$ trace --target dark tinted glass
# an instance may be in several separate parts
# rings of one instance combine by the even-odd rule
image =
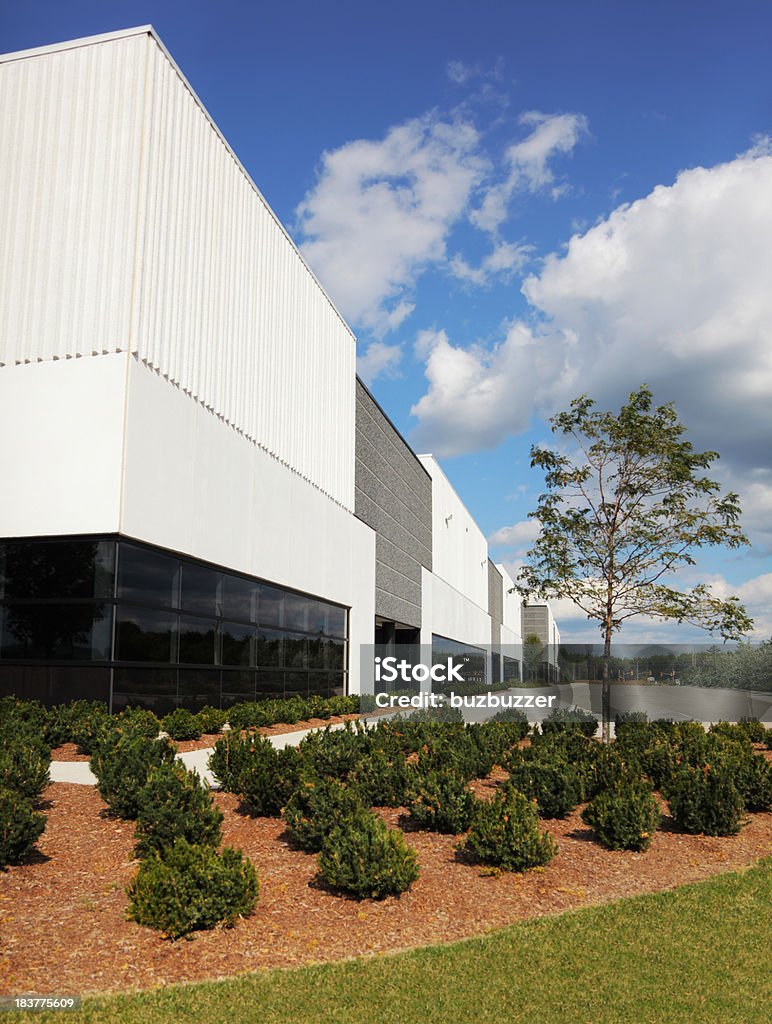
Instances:
[[[112,597],[115,543],[111,541],[93,542],[76,541],[46,542],[33,541],[13,542],[0,542],[0,598],[24,600]]]
[[[310,695],[316,695],[324,697],[328,697],[333,695],[332,686],[332,681],[333,677],[328,673],[324,672],[310,672],[308,678]]]
[[[285,592],[276,588],[261,584],[259,588],[258,621],[259,625],[284,626],[284,608]]]
[[[309,674],[306,672],[285,672],[285,696],[298,696],[307,697],[309,693]]]
[[[284,617],[283,626],[287,629],[293,629],[306,631],[308,627],[308,607],[312,602],[308,599],[296,594],[287,593],[284,602]]]
[[[286,668],[308,668],[308,638],[302,635],[292,634],[285,634],[284,641],[284,664]]]
[[[331,605],[328,606],[327,625],[327,631],[330,635],[338,637],[345,638],[347,634],[346,626],[347,624],[347,616],[346,609]]]
[[[177,642],[178,620],[176,615],[162,610],[138,608],[119,606],[117,613],[117,659],[125,661],[164,662],[177,662]]]
[[[222,664],[226,666],[249,666],[254,664],[255,648],[254,638],[256,633],[254,627],[244,624],[225,622],[221,624],[222,646],[222,652],[221,656]]]
[[[219,706],[220,702],[220,671],[206,670],[196,670],[180,669],[178,673],[178,692],[181,704],[192,709],[208,705]]]
[[[121,667],[114,670],[114,689],[122,693],[141,695],[158,695],[168,697],[176,697],[177,691],[177,670],[170,668],[163,669],[151,668]]]
[[[102,602],[84,602],[27,604],[7,602],[0,610],[0,658],[28,659],[109,660],[112,640],[112,605]]]
[[[256,622],[258,585],[253,582],[236,577],[223,575],[221,590],[221,612],[224,618],[237,621]]]
[[[346,646],[344,641],[335,639],[327,639],[325,642],[325,668],[341,671],[346,668],[345,661]]]
[[[221,674],[222,700],[222,706],[226,707],[237,702],[255,699],[255,670],[223,669]]]
[[[119,546],[118,583],[118,597],[126,600],[156,605],[178,607],[179,603],[179,589],[180,563],[178,559],[122,542]]]
[[[107,704],[110,698],[110,668],[52,665],[39,666],[27,665],[0,665],[0,695],[14,695],[23,700],[40,700],[48,704],[61,704],[80,699],[99,700]]]
[[[257,661],[258,667],[279,667],[283,665],[283,640],[284,634],[277,630],[260,629],[258,633],[258,640]]]
[[[182,562],[181,606],[184,610],[212,616],[216,615],[218,611],[221,574],[215,570],[189,563]]]
[[[448,658],[452,658],[454,665],[458,666],[465,682],[486,683],[486,652],[482,649],[433,634],[432,641],[432,658],[434,664],[445,664]]]
[[[256,687],[256,699],[279,698],[283,696],[284,690],[284,672],[273,670],[260,670],[257,672]]]
[[[217,662],[216,653],[216,639],[217,635],[216,624],[213,620],[196,619],[181,616],[180,620],[179,647],[179,663],[187,664],[213,665]]]

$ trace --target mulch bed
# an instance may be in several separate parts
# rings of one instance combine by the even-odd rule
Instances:
[[[559,854],[549,866],[522,875],[491,874],[457,856],[456,838],[408,830],[405,838],[418,851],[421,878],[402,897],[362,903],[328,892],[316,883],[316,857],[291,848],[280,820],[246,817],[233,794],[217,793],[215,798],[225,813],[225,842],[243,849],[257,865],[262,889],[255,913],[232,928],[198,933],[191,940],[172,943],[126,919],[126,885],[138,867],[133,858],[133,824],[112,817],[95,788],[55,782],[44,793],[49,822],[33,861],[0,875],[0,993],[79,993],[146,988],[170,983],[218,978],[268,967],[286,967],[456,940],[524,919],[678,885],[744,866],[772,852],[772,814],[756,814],[736,837],[716,838],[679,834],[666,818],[647,853],[609,852],[597,844],[576,811],[564,820],[542,823],[559,840]],[[492,795],[504,774],[474,784],[479,796]],[[399,824],[400,810],[379,811],[390,825]]]

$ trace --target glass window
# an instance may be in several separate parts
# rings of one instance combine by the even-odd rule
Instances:
[[[227,707],[234,703],[255,699],[255,671],[248,669],[223,669],[221,676],[222,706]]]
[[[112,640],[112,605],[106,602],[86,602],[6,603],[0,612],[0,657],[7,659],[58,659],[95,661],[110,660]]]
[[[179,635],[179,663],[187,664],[213,665],[217,663],[216,652],[216,643],[217,633],[215,621],[182,616],[180,620]]]
[[[346,609],[331,605],[328,606],[327,625],[327,631],[329,635],[338,637],[345,638],[347,634],[347,614]]]
[[[117,647],[116,658],[125,661],[136,661],[168,663],[177,661],[178,620],[176,615],[160,610],[119,606],[117,612]]]
[[[222,648],[221,662],[224,666],[247,666],[254,665],[255,649],[254,639],[255,635],[254,627],[243,624],[224,622],[221,626]]]
[[[280,667],[284,664],[283,657],[283,640],[284,634],[278,630],[260,629],[258,635],[257,663],[259,667]]]
[[[309,673],[305,672],[285,672],[285,678],[284,691],[286,697],[297,696],[307,697],[309,694]]]
[[[180,560],[151,550],[124,543],[119,546],[118,571],[118,594],[121,599],[147,604],[178,607],[179,595]]]
[[[181,606],[184,610],[212,616],[216,615],[218,611],[221,574],[210,568],[190,563],[183,562],[181,572]]]
[[[193,710],[207,705],[220,706],[220,674],[218,670],[190,669],[180,669],[178,673],[178,691],[180,704]]]
[[[345,662],[346,646],[344,641],[335,639],[327,639],[325,642],[325,668],[340,671],[346,668]]]
[[[479,648],[437,635],[432,636],[432,656],[433,664],[445,664],[448,658],[452,658],[454,665],[459,666],[460,673],[466,683],[486,684],[486,653],[484,649]]]
[[[150,696],[177,697],[177,670],[173,668],[151,668],[119,667],[114,670],[114,690],[127,694]]]
[[[29,541],[9,542],[0,543],[0,598],[24,600],[112,597],[115,543],[111,541],[59,541],[55,542]]]
[[[284,674],[282,671],[270,670],[258,670],[256,681],[256,699],[260,699],[281,698],[284,693]]]
[[[258,623],[261,625],[280,626],[284,625],[284,607],[285,591],[265,585],[260,585],[259,590]]]
[[[291,634],[285,634],[284,639],[284,664],[286,668],[308,668],[308,639],[305,635]]]
[[[284,601],[284,619],[283,624],[285,628],[307,631],[308,627],[308,605],[315,603],[308,599],[296,594],[286,593]]]
[[[225,619],[246,622],[256,622],[258,584],[254,582],[230,575],[223,575],[221,587],[221,613]]]

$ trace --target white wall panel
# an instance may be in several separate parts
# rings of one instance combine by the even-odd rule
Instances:
[[[0,537],[117,532],[120,515],[123,423],[127,356],[115,354],[86,359],[69,359],[8,366],[0,369],[0,409],[5,440],[0,445],[0,479],[3,488],[0,504]]]
[[[485,537],[455,491],[434,457],[430,455],[420,455],[419,459],[432,478],[432,569],[435,575],[444,580],[473,603],[486,611],[488,606],[488,549]]]
[[[128,408],[126,420],[124,493],[120,533],[339,603],[350,608],[350,660],[352,692],[372,681],[360,677],[360,645],[373,643],[375,584],[375,532],[298,475],[292,473],[160,375],[131,358],[129,369]]]
[[[350,510],[354,507],[355,340],[255,187],[156,38],[146,30],[134,30],[123,36],[83,41],[0,59],[0,365],[117,351],[131,351],[250,440]]]
[[[142,110],[147,52],[146,37],[130,37],[101,45],[81,47],[0,63],[0,365],[127,350],[137,215],[137,189],[142,132]]]
[[[503,611],[502,644],[504,635],[503,630],[507,630],[510,637],[507,643],[522,643],[522,598],[517,591],[513,591],[514,582],[502,563],[495,566],[502,575],[503,583]]]
[[[131,351],[233,426],[348,508],[353,508],[355,341],[267,206],[172,65],[149,35],[149,70],[142,178],[148,183],[142,198],[139,276],[132,330]]]
[[[491,643],[491,617],[486,611],[435,574],[424,568],[422,572],[422,616],[421,643],[431,645],[432,633],[475,646],[489,647]]]

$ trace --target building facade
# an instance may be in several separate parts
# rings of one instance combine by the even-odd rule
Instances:
[[[486,682],[515,677],[516,659],[501,653],[523,637],[507,573],[489,561],[486,540],[432,456],[417,457],[355,374],[356,339],[152,29],[145,27],[0,57],[0,411],[7,443],[0,447],[0,689],[54,702],[75,697],[105,698],[115,709],[138,702],[161,709],[294,694],[372,691],[372,665],[357,653],[375,644],[468,648]]]

